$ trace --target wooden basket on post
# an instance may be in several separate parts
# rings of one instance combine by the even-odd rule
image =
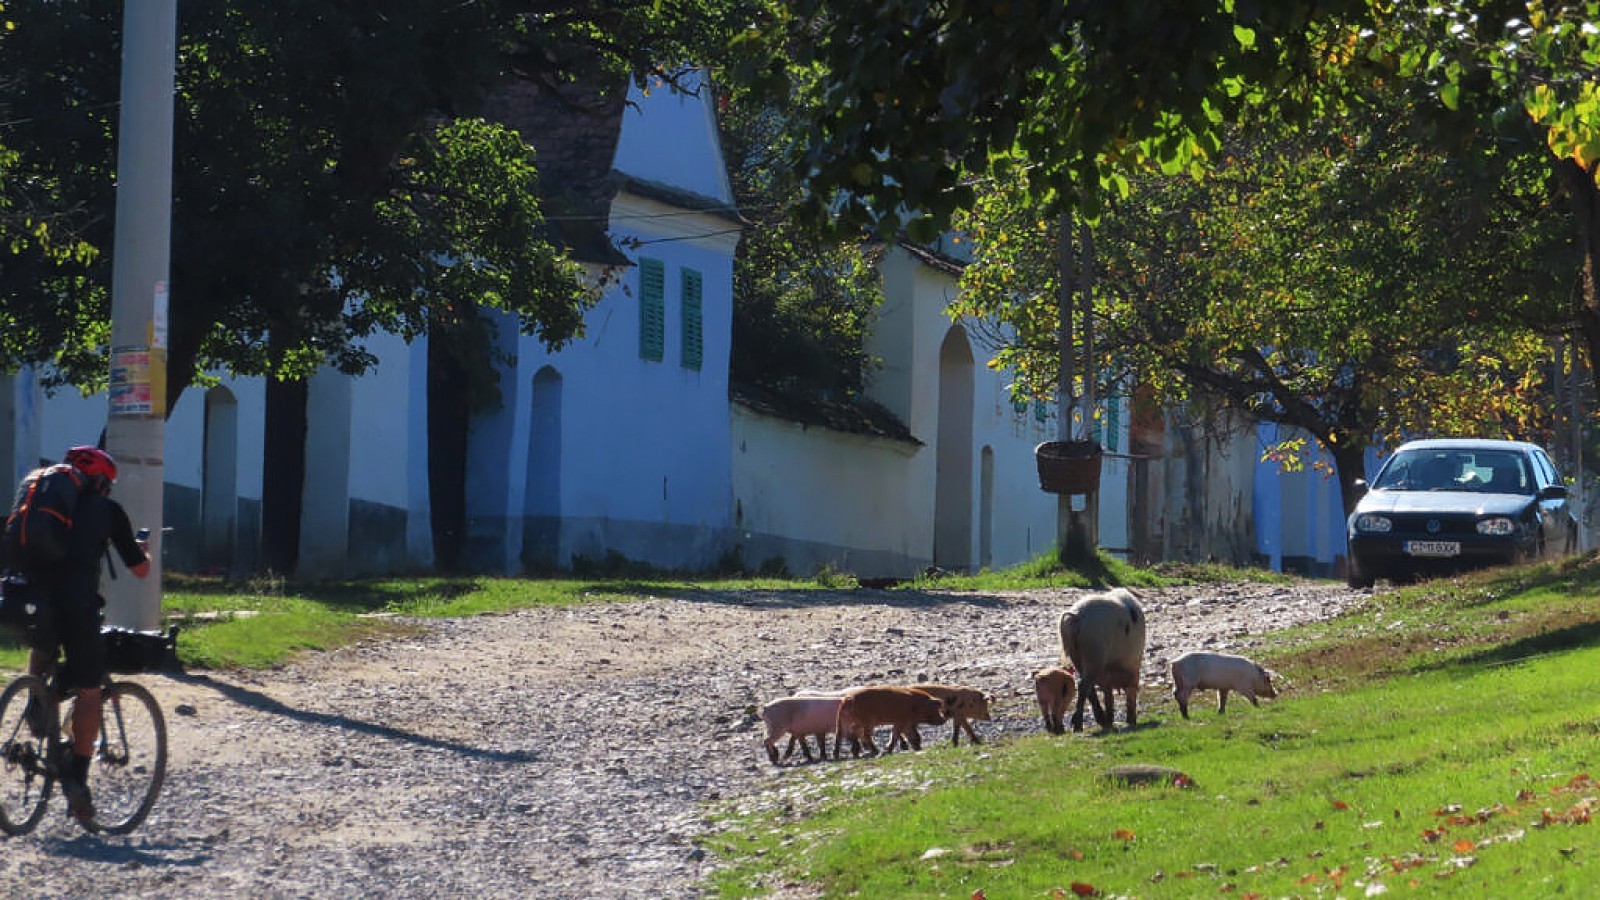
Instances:
[[[1049,493],[1073,495],[1094,493],[1098,491],[1103,453],[1101,445],[1093,440],[1074,441],[1046,441],[1035,446],[1035,456],[1042,490]]]

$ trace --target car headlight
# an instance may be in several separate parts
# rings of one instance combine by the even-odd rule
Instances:
[[[1509,517],[1490,517],[1478,522],[1476,528],[1479,534],[1495,536],[1503,536],[1512,534],[1515,530],[1515,523]]]
[[[1385,533],[1391,531],[1393,526],[1391,520],[1383,516],[1372,514],[1360,514],[1355,521],[1355,529],[1359,532],[1370,532]]]

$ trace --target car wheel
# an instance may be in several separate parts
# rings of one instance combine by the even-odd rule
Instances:
[[[1546,553],[1546,547],[1543,535],[1542,534],[1536,538],[1533,546],[1519,561],[1523,563],[1535,563],[1545,559]]]
[[[1375,584],[1375,578],[1368,567],[1360,562],[1356,556],[1352,555],[1347,559],[1347,585],[1353,589],[1369,589]]]

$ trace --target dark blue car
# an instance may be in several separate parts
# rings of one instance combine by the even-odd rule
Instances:
[[[1461,570],[1536,560],[1574,553],[1578,547],[1577,524],[1569,504],[1568,490],[1551,460],[1541,447],[1523,442],[1481,439],[1435,439],[1407,442],[1385,461],[1369,485],[1358,480],[1356,487],[1364,492],[1347,522],[1348,554],[1347,582],[1353,587],[1370,587],[1379,577],[1399,582]]]

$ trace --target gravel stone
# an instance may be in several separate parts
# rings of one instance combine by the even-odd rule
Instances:
[[[857,590],[828,593],[715,593],[447,620],[421,620],[418,635],[316,653],[272,671],[133,676],[151,688],[168,713],[170,756],[166,786],[149,821],[127,838],[88,836],[67,820],[59,797],[35,834],[2,840],[0,881],[8,895],[38,897],[424,897],[691,898],[720,860],[698,842],[716,827],[708,817],[714,803],[800,812],[814,795],[815,774],[846,765],[861,784],[881,778],[871,760],[769,765],[762,747],[759,704],[802,688],[833,688],[879,681],[939,681],[971,685],[996,694],[995,721],[975,724],[986,742],[1042,732],[1029,673],[1058,661],[1057,618],[1083,591],[1047,590],[993,594]],[[1285,585],[1229,584],[1140,591],[1150,623],[1142,711],[1164,701],[1167,659],[1196,648],[1247,652],[1254,634],[1333,616],[1369,595],[1321,581]],[[805,886],[772,885],[778,897],[806,897]],[[925,736],[931,746],[949,741],[944,726]]]

